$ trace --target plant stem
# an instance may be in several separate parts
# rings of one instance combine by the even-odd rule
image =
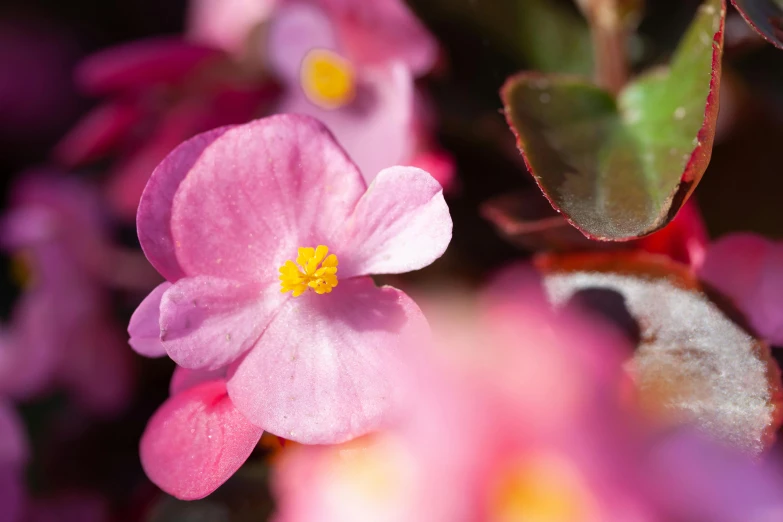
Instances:
[[[629,2],[625,0],[579,0],[579,4],[590,25],[594,50],[595,64],[595,80],[597,84],[616,94],[624,87],[630,77],[630,68],[628,54],[628,43],[633,27],[627,12]]]

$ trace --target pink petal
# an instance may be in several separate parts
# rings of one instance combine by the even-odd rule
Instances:
[[[158,84],[176,83],[210,60],[220,58],[223,54],[217,49],[186,42],[176,38],[151,38],[114,47],[92,55],[82,62],[76,72],[78,84],[88,93],[98,95],[118,91],[139,89]]]
[[[19,522],[22,520],[22,514],[26,495],[24,489],[24,473],[16,466],[0,466],[0,507],[0,522]]]
[[[427,73],[433,66],[437,58],[438,49],[436,40],[408,8],[403,0],[374,0],[370,3],[366,0],[321,0],[321,4],[338,23],[340,40],[354,60],[368,64],[382,64],[391,61],[403,61],[417,76]]]
[[[56,369],[63,355],[56,348],[59,342],[67,336],[67,331],[63,326],[62,313],[58,313],[58,307],[50,292],[34,291],[23,295],[14,310],[11,330],[0,337],[0,393],[8,394],[16,398],[27,399],[47,389],[52,383]]]
[[[188,15],[188,35],[193,40],[222,49],[230,53],[238,54],[243,51],[249,37],[269,16],[277,4],[279,0],[190,0]]]
[[[71,167],[97,160],[120,144],[131,132],[133,128],[140,120],[142,116],[141,109],[134,103],[115,102],[99,106],[89,113],[76,124],[56,146],[54,155],[57,160],[67,166]]]
[[[188,390],[167,400],[149,421],[140,443],[141,461],[147,476],[164,491],[182,500],[193,500],[207,496],[222,484],[244,463],[260,439],[262,430],[248,422],[234,407],[226,392],[225,383],[221,381],[212,381]]]
[[[5,467],[9,465],[22,466],[26,461],[28,457],[28,445],[22,422],[12,404],[4,399],[0,399],[0,467]]]
[[[442,186],[445,193],[452,195],[457,188],[456,167],[455,161],[451,154],[443,150],[437,149],[429,149],[415,155],[409,162],[410,166],[416,167],[426,171],[432,175],[438,182]]]
[[[775,321],[770,321],[774,316],[767,318],[766,304],[760,298],[759,290],[774,280],[783,276],[783,272],[776,270],[767,270],[767,266],[773,246],[771,242],[760,236],[753,234],[732,234],[713,243],[708,249],[704,264],[699,273],[701,278],[732,299],[737,306],[747,315],[752,325],[765,337],[775,331],[777,326]],[[783,313],[780,319],[779,324],[783,324]]]
[[[356,278],[341,281],[331,294],[320,295],[310,292],[287,301],[261,337],[258,343],[236,367],[228,382],[229,393],[236,406],[253,423],[276,435],[307,444],[329,444],[345,441],[377,429],[387,422],[395,401],[396,389],[390,376],[410,335],[422,328],[423,316],[413,301],[402,292],[390,287],[376,288],[370,278]]]
[[[129,320],[128,331],[130,336],[129,343],[134,350],[141,355],[148,357],[163,357],[166,353],[160,338],[160,306],[163,295],[172,285],[168,282],[164,282],[155,288],[140,304]]]
[[[305,114],[316,118],[325,124],[359,167],[367,183],[371,182],[379,171],[385,168],[405,163],[412,155],[415,143],[413,120],[414,99],[413,92],[414,83],[409,70],[402,63],[395,63],[385,67],[362,70],[357,98],[350,104],[337,110],[326,110],[315,105],[307,98],[299,85],[292,89],[289,98],[282,104],[281,112]]]
[[[110,415],[123,411],[128,405],[132,397],[134,378],[133,366],[130,353],[118,327],[111,318],[95,310],[94,313],[73,326],[68,345],[68,352],[59,369],[59,378],[82,407],[95,414]]]
[[[137,223],[138,236],[143,250],[150,263],[168,280],[173,282],[186,275],[176,258],[170,225],[172,205],[175,193],[190,169],[209,145],[226,132],[231,127],[222,127],[196,136],[186,141],[173,150],[152,173],[138,206]]]
[[[269,66],[283,82],[298,85],[299,81],[301,63],[308,51],[315,49],[326,49],[339,52],[332,22],[323,10],[312,4],[289,2],[279,8],[270,24],[267,42]]]
[[[427,173],[414,167],[393,167],[381,171],[366,193],[360,200],[345,230],[347,236],[341,244],[341,249],[350,254],[337,273],[345,277],[357,275],[403,273],[422,268],[430,264],[442,255],[450,242],[452,233],[452,221],[439,183]]]
[[[232,362],[243,353],[253,346],[275,311],[286,297],[281,294],[278,286],[263,287],[253,284],[244,284],[208,276],[182,278],[164,293],[160,307],[160,327],[162,343],[170,357],[178,364],[186,368],[216,370]]]
[[[295,258],[298,247],[335,244],[333,240],[366,189],[358,170],[324,127],[312,118],[294,115],[278,115],[229,129],[209,146],[193,164],[174,198],[171,217],[171,230],[176,246],[176,256],[185,273],[210,275],[240,281],[277,282],[280,267],[289,259]],[[179,155],[176,150],[170,158],[173,162]]]
[[[218,380],[225,380],[228,368],[224,367],[216,370],[193,370],[177,366],[173,373],[170,385],[170,395],[176,395],[203,383]]]

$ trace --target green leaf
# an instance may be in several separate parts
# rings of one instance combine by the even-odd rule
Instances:
[[[710,159],[717,115],[726,0],[706,0],[679,46],[669,66],[651,71],[632,82],[616,97],[584,79],[566,76],[523,73],[509,79],[502,92],[507,119],[518,140],[518,145],[534,178],[554,207],[562,212],[569,222],[590,238],[604,240],[629,240],[652,233],[666,225],[689,196],[705,171]]]
[[[672,422],[693,422],[712,436],[755,455],[771,445],[781,421],[781,388],[780,371],[767,345],[755,337],[744,324],[744,320],[728,302],[696,279],[688,267],[655,255],[640,253],[601,253],[539,256],[535,262],[544,275],[544,286],[549,299],[555,307],[590,304],[587,311],[595,315],[612,318],[615,325],[625,326],[628,315],[636,322],[633,338],[635,350],[626,367],[634,384],[635,398],[641,406]],[[617,303],[621,303],[623,309],[618,311]]]
[[[753,29],[765,39],[777,47],[783,50],[783,0],[732,0],[734,5],[743,17]]]

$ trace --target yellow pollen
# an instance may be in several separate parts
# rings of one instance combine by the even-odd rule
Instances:
[[[324,109],[336,109],[344,106],[353,100],[355,93],[355,72],[350,62],[334,52],[322,49],[315,49],[308,52],[302,62],[300,73],[300,79],[303,90],[310,101]]]
[[[327,256],[329,248],[320,244],[317,248],[305,247],[299,247],[296,262],[289,260],[280,268],[281,293],[292,292],[293,298],[301,295],[309,288],[320,294],[330,293],[334,287],[339,283],[336,275],[338,263],[337,255],[331,254]]]

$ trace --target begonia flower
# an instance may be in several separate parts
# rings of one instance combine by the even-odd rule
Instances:
[[[217,48],[174,38],[152,38],[107,49],[87,58],[77,70],[77,82],[84,93],[110,97],[107,101],[89,113],[60,141],[55,150],[55,157],[68,168],[83,165],[113,154],[117,159],[107,185],[108,197],[120,217],[133,217],[144,187],[154,167],[178,144],[196,134],[218,126],[244,122],[263,113],[265,108],[275,95],[276,88],[261,72],[241,69],[228,54]]]
[[[0,390],[15,397],[27,398],[61,387],[69,390],[84,407],[99,413],[109,413],[122,407],[131,396],[131,363],[118,327],[107,311],[107,295],[104,286],[102,263],[111,261],[96,196],[85,186],[61,177],[30,173],[14,188],[11,197],[13,203],[2,222],[1,246],[15,256],[16,277],[23,290],[13,310],[11,323],[5,326],[0,337]]]
[[[382,170],[369,187],[351,160],[321,123],[306,116],[282,115],[204,133],[180,145],[155,170],[141,200],[137,221],[140,241],[149,260],[167,280],[140,305],[129,326],[131,344],[146,355],[169,355],[178,365],[191,369],[216,370],[228,365],[227,392],[235,407],[252,423],[273,434],[303,443],[331,443],[345,441],[382,426],[393,404],[395,388],[388,378],[408,335],[418,333],[423,321],[420,310],[406,294],[389,286],[377,288],[369,275],[402,273],[428,266],[444,252],[451,238],[452,222],[439,185],[427,172],[411,167],[394,167]]]
[[[783,345],[783,245],[769,240],[755,234],[744,233],[728,235],[711,244],[706,252],[705,263],[699,273],[700,277],[733,300],[736,305],[747,317],[752,327],[765,339],[775,345]]]
[[[182,500],[192,500],[205,497],[226,481],[246,460],[260,440],[263,430],[249,422],[234,406],[226,391],[225,370],[214,372],[199,372],[178,367],[173,376],[171,386],[171,396],[157,411],[150,420],[142,437],[140,447],[141,461],[147,476],[164,491]]]
[[[357,163],[368,182],[383,168],[412,162],[418,148],[417,127],[419,123],[414,79],[430,70],[434,63],[437,51],[436,43],[426,30],[399,0],[383,0],[370,3],[356,0],[316,0],[301,2],[282,2],[269,22],[269,35],[266,49],[269,66],[287,88],[278,112],[308,114],[324,122]]]

